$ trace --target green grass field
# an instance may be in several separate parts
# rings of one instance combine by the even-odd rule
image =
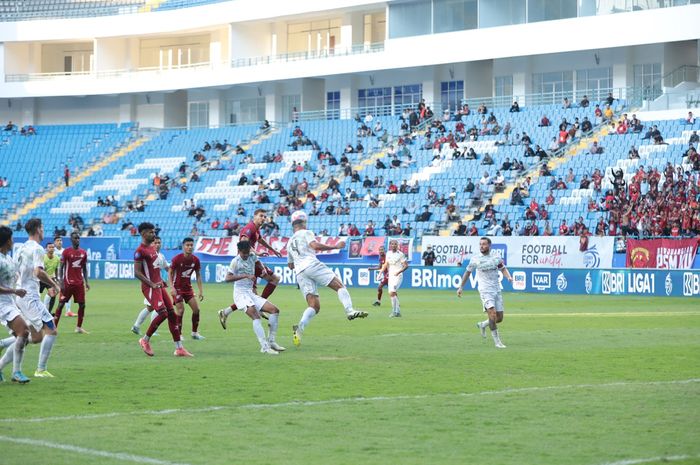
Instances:
[[[291,325],[297,322],[305,305],[296,288],[279,288],[272,298],[282,309],[279,341],[289,350],[277,357],[261,355],[248,318],[240,312],[231,315],[227,332],[220,327],[215,311],[231,301],[229,285],[208,286],[201,329],[206,341],[185,341],[193,359],[176,359],[166,325],[153,340],[156,357],[146,358],[129,329],[143,301],[136,282],[93,282],[85,326],[91,335],[73,334],[75,319],[64,317],[49,368],[55,379],[34,379],[27,385],[0,384],[0,464],[280,464],[557,464],[700,464],[700,307],[697,300],[505,294],[507,314],[500,331],[507,350],[496,350],[490,337],[483,341],[473,323],[482,318],[478,295],[470,291],[461,301],[449,291],[401,291],[403,319],[389,319],[389,295],[379,309],[370,306],[376,294],[368,290],[350,290],[357,307],[372,312],[366,320],[346,321],[336,297],[329,291],[322,292],[322,313],[308,326],[301,349],[291,345]],[[29,346],[25,359],[25,373],[33,375],[39,347]],[[184,329],[190,332],[188,309]]]

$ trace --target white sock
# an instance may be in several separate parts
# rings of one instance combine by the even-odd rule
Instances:
[[[479,322],[480,327],[485,328],[489,326],[489,320],[487,319],[480,323]]]
[[[147,317],[149,313],[148,309],[144,307],[139,313],[134,323],[134,326],[138,328],[143,324]]]
[[[178,349],[183,348],[182,341],[182,339],[178,341],[175,341],[175,345],[176,349]]]
[[[304,312],[301,319],[299,323],[299,327],[302,332],[305,328],[309,323],[316,315],[316,312],[314,308],[310,307],[308,307]]]
[[[14,336],[11,336],[0,340],[0,348],[7,348],[11,346],[14,343],[16,339]]]
[[[353,306],[351,298],[349,293],[344,286],[337,291],[338,297],[345,310],[346,314],[353,310]]]
[[[9,349],[0,358],[0,370],[1,370],[7,365],[12,362],[13,362],[14,352],[14,347],[12,344]]]
[[[65,307],[66,312],[70,312],[71,310],[71,300],[69,300],[65,305],[64,309]]]
[[[235,311],[228,307],[224,309],[224,315],[227,317]]]
[[[500,339],[499,334],[497,329],[493,330],[491,330],[491,334],[493,339],[495,343],[499,343],[500,341]]]
[[[51,353],[57,335],[45,335],[41,343],[39,359],[38,366],[38,370],[46,370],[48,359]]]
[[[21,371],[21,367],[23,359],[24,351],[27,341],[25,337],[21,336],[22,337],[17,337],[16,341],[14,345],[13,353],[13,373]]]
[[[152,311],[148,313],[150,313],[150,320],[151,322],[157,317],[157,313],[156,311]]]
[[[279,313],[269,314],[269,335],[268,339],[270,343],[275,342],[278,325],[278,323]]]
[[[262,325],[261,321],[262,320],[258,318],[253,320],[253,329],[257,337],[261,347],[263,349],[267,347],[267,340],[265,336],[265,331]]]
[[[398,295],[397,296],[391,297],[393,313],[398,314],[400,313],[400,307]]]

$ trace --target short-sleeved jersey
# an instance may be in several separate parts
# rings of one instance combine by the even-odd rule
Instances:
[[[492,252],[488,255],[473,255],[467,267],[469,274],[475,270],[478,283],[478,288],[480,292],[497,293],[501,291],[499,277],[499,269],[503,268],[504,264],[502,258],[495,256]]]
[[[192,290],[191,279],[194,273],[199,275],[200,271],[200,259],[194,255],[187,256],[183,253],[174,256],[171,264],[171,268],[174,278],[173,287],[179,292]]]
[[[320,262],[316,256],[315,251],[310,247],[310,243],[315,241],[315,234],[311,231],[307,229],[296,231],[288,242],[287,247],[288,262],[294,264],[294,269],[297,274],[312,265]]]
[[[63,271],[62,278],[65,285],[82,285],[84,281],[82,269],[87,263],[87,253],[83,248],[75,249],[71,247],[69,248],[65,248],[61,257],[61,262],[63,266]]]
[[[7,288],[14,289],[16,285],[17,277],[17,267],[15,262],[12,257],[9,256],[0,252],[0,286]],[[14,295],[10,294],[0,294],[0,307],[7,306],[14,306]]]
[[[40,291],[40,280],[35,276],[34,272],[36,268],[44,268],[44,259],[45,251],[43,247],[35,241],[30,239],[23,244],[16,253],[15,261],[19,269],[20,279],[20,287],[26,290],[28,294],[38,298]]]
[[[233,258],[229,267],[228,272],[235,275],[247,274],[250,275],[255,275],[255,265],[258,259],[255,253],[251,252],[245,261],[240,255]],[[254,281],[246,278],[234,282],[234,292],[253,292]]]
[[[390,276],[392,276],[402,268],[403,268],[403,262],[407,261],[405,254],[399,250],[395,251],[397,252],[390,251],[386,253],[386,260],[388,264],[388,271]]]
[[[378,258],[380,268],[383,266],[386,260],[386,254],[380,254]]]
[[[51,277],[57,277],[57,271],[60,263],[61,257],[54,252],[53,258],[49,258],[48,254],[45,255],[44,260],[44,268],[47,274]]]
[[[245,226],[241,230],[239,236],[239,240],[243,238],[243,237],[247,237],[253,251],[255,249],[258,240],[260,236],[259,229],[252,220]]]
[[[170,264],[162,253],[158,252],[157,254],[157,258],[155,262],[154,266],[160,274],[162,280],[166,282],[167,271],[170,266]]]
[[[142,243],[136,250],[134,254],[134,261],[143,263],[143,272],[149,280],[154,283],[158,283],[162,282],[160,271],[158,267],[158,263],[160,256],[153,246],[148,246]],[[142,282],[142,290],[146,290],[150,287]]]

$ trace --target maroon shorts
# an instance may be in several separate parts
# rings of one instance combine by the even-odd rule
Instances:
[[[67,303],[73,297],[74,302],[78,304],[85,303],[85,289],[84,284],[80,284],[72,285],[66,285],[61,292],[60,303]]]
[[[142,288],[142,292],[150,307],[157,311],[164,308],[167,309],[172,309],[172,303],[166,289],[164,288],[158,288],[154,289],[149,287],[150,288]]]
[[[264,275],[271,275],[275,273],[270,269],[270,268],[258,261],[255,266],[255,276],[259,278],[263,276]]]
[[[175,290],[174,300],[173,303],[178,304],[182,302],[187,303],[196,296],[191,288],[187,290]]]
[[[379,285],[380,289],[382,287],[388,286],[389,279],[388,278],[388,273],[389,272],[385,273],[383,280],[382,280]]]

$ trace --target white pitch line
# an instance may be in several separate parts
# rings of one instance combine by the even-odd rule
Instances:
[[[44,448],[49,448],[72,452],[79,454],[114,459],[122,461],[132,462],[141,464],[156,465],[189,465],[182,463],[176,463],[148,457],[125,453],[117,453],[81,447],[67,444],[63,444],[28,438],[17,438],[4,436],[0,435],[0,441],[32,446],[38,446]]]
[[[611,462],[607,462],[600,465],[636,465],[648,463],[659,462],[669,462],[685,460],[690,459],[694,459],[700,457],[700,456],[677,455],[675,456],[666,456],[649,458],[635,459],[628,459],[619,461]]]
[[[194,408],[154,410],[123,412],[113,412],[97,414],[26,418],[6,418],[0,419],[0,423],[41,423],[55,421],[89,420],[127,416],[152,415],[191,414],[225,410],[248,409],[267,409],[300,406],[317,406],[346,403],[416,400],[452,397],[467,398],[487,395],[491,396],[534,392],[597,388],[640,386],[650,386],[679,385],[700,383],[700,378],[693,378],[684,380],[637,382],[618,382],[595,384],[584,384],[540,386],[483,391],[467,393],[445,393],[410,395],[362,397],[355,397],[310,401],[299,400],[275,403],[262,403]]]

